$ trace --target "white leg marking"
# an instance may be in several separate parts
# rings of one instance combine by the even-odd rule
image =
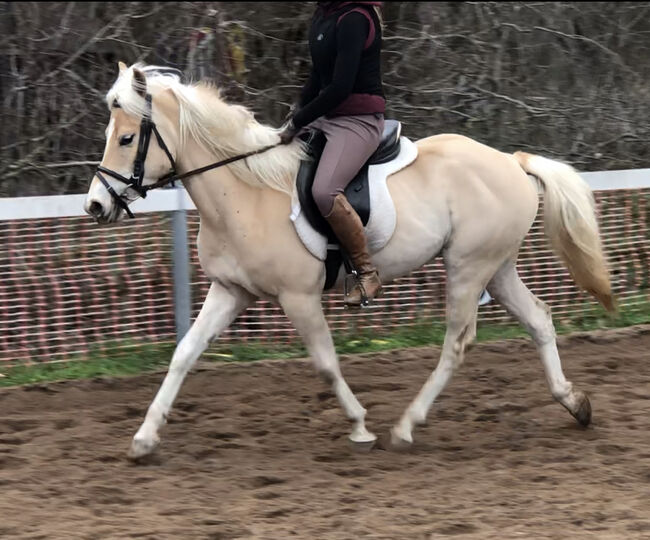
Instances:
[[[438,364],[418,394],[405,411],[397,425],[391,429],[391,440],[396,444],[413,442],[412,431],[415,425],[424,423],[429,410],[435,400],[443,390],[450,380],[454,372],[463,362],[465,346],[475,337],[477,310],[478,306],[476,300],[482,288],[476,275],[467,275],[464,280],[462,276],[450,276],[448,280],[447,311],[447,328],[440,359]]]
[[[148,410],[144,422],[134,437],[129,456],[133,458],[138,458],[153,452],[159,441],[158,431],[164,423],[186,375],[212,340],[227,328],[241,311],[250,304],[251,299],[248,293],[234,289],[228,289],[217,283],[212,283],[200,312],[190,329],[176,348],[167,374],[158,392]]]
[[[376,440],[376,436],[367,430],[365,426],[365,417],[366,411],[361,405],[349,387],[342,375],[329,328],[322,310],[320,295],[286,294],[280,295],[280,302],[287,316],[292,322],[303,339],[317,370],[326,380],[330,381],[340,403],[348,418],[354,422],[354,427],[349,439],[356,443],[368,443]]]
[[[549,307],[533,295],[518,276],[515,265],[511,264],[501,269],[494,277],[489,286],[490,291],[497,299],[526,329],[530,334],[537,346],[545,372],[549,387],[554,398],[561,403],[574,414],[584,399],[584,393],[574,391],[572,383],[565,378],[556,344],[556,337]]]

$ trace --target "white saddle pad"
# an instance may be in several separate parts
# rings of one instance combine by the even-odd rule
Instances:
[[[368,222],[365,229],[370,254],[377,252],[385,246],[393,235],[396,224],[396,210],[387,186],[387,178],[409,165],[415,160],[418,154],[417,146],[407,138],[402,136],[400,140],[401,149],[399,155],[394,159],[386,163],[369,166],[368,171],[370,210]],[[327,238],[312,227],[303,212],[295,189],[292,200],[292,212],[290,217],[301,240],[308,250],[316,257],[321,260],[325,260],[328,247]]]

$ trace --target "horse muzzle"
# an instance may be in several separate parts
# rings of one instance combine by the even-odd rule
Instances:
[[[86,213],[93,217],[98,224],[104,224],[113,223],[119,220],[124,214],[123,210],[114,204],[111,204],[107,207],[99,201],[94,199],[88,199],[84,207]]]

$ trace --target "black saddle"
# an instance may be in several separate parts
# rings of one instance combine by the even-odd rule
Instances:
[[[310,225],[327,238],[329,244],[338,244],[338,239],[325,219],[321,215],[311,193],[316,171],[325,145],[327,141],[323,132],[319,130],[311,130],[300,136],[307,143],[308,151],[308,158],[301,163],[297,177],[297,191],[302,211]],[[381,141],[377,149],[346,188],[344,192],[346,197],[351,205],[359,215],[364,226],[368,223],[370,211],[368,172],[369,165],[380,164],[390,161],[398,156],[400,151],[400,143],[401,123],[395,120],[386,120]],[[328,246],[326,265],[327,273],[325,289],[331,288],[335,283],[341,263],[345,262],[339,248]]]

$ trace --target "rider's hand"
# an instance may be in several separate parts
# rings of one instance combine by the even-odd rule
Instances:
[[[294,105],[291,105],[289,110],[282,122],[283,126],[286,122],[289,122],[293,117],[298,108],[297,104],[292,104]]]
[[[280,134],[280,140],[281,144],[289,144],[293,139],[296,135],[297,131],[293,123],[293,121],[289,121],[289,122],[284,129]]]

